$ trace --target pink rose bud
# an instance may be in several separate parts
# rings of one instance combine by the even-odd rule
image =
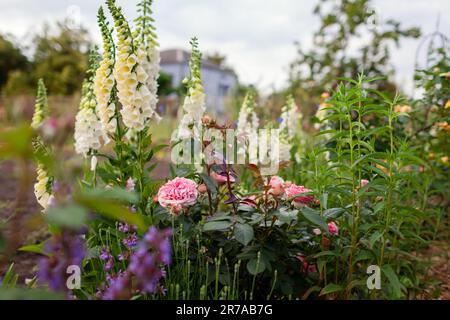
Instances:
[[[294,200],[294,204],[297,204],[308,205],[314,202],[315,198],[311,195],[307,195],[297,196],[304,193],[307,193],[313,191],[302,186],[298,186],[294,184],[290,184],[287,188],[285,184],[285,192],[287,199],[295,197],[293,200]]]
[[[203,194],[207,192],[207,186],[204,184],[200,184],[198,187],[198,191]]]
[[[339,229],[335,222],[329,222],[328,225],[328,229],[329,233],[337,235],[339,233]]]
[[[313,234],[318,235],[320,235],[322,233],[320,229],[316,228],[312,230]]]
[[[281,196],[285,193],[284,186],[285,182],[284,181],[281,177],[277,176],[272,176],[269,182],[270,189],[269,192],[270,193],[274,196],[277,197]]]
[[[361,179],[361,187],[363,187],[369,183],[369,180],[365,179]]]

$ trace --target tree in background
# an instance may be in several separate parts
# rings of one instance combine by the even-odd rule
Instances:
[[[17,78],[17,74],[29,72],[30,68],[30,64],[26,56],[22,52],[20,48],[12,41],[8,39],[8,37],[0,34],[0,90],[4,87],[9,80],[12,75]]]
[[[45,26],[42,34],[38,35],[34,38],[35,51],[33,56],[34,74],[34,78],[43,78],[51,94],[66,95],[70,95],[80,90],[88,62],[88,55],[91,44],[87,30],[83,28],[75,29],[69,28],[66,22],[59,22],[54,36],[49,33],[49,27]]]
[[[302,101],[302,108],[306,114],[314,114],[322,93],[335,87],[340,77],[356,78],[359,73],[363,72],[367,77],[387,76],[386,80],[376,82],[377,89],[389,92],[396,92],[396,86],[390,79],[394,72],[393,68],[390,64],[390,49],[393,43],[397,46],[402,38],[416,38],[420,36],[420,30],[416,28],[402,28],[399,22],[392,20],[380,22],[370,0],[320,0],[314,10],[314,14],[321,18],[321,24],[319,30],[314,34],[313,43],[313,48],[306,52],[298,44],[298,57],[290,66],[290,90],[296,97]]]

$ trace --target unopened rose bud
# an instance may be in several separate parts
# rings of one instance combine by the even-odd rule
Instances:
[[[324,248],[329,248],[331,243],[331,241],[325,236],[323,236],[321,243]]]
[[[206,115],[204,115],[201,120],[202,120],[202,122],[203,124],[208,125],[210,124],[212,120],[210,116]]]
[[[198,192],[202,193],[203,194],[207,192],[207,186],[204,184],[200,184],[198,187]]]

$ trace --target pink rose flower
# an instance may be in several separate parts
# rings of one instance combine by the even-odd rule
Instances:
[[[296,197],[294,196],[296,196],[303,193],[311,192],[313,190],[308,189],[303,186],[298,186],[294,184],[290,184],[287,188],[285,185],[285,191],[286,197],[290,199],[291,198],[295,197],[294,200],[295,203],[307,205],[313,202],[315,198],[311,195],[307,195]]]
[[[161,206],[170,208],[171,212],[175,214],[179,213],[183,207],[186,207],[195,204],[198,196],[197,185],[194,181],[181,177],[177,177],[174,179],[169,181],[159,189],[158,194],[158,201]]]
[[[337,234],[339,233],[339,229],[335,222],[329,222],[328,225],[328,231],[332,234],[338,235]]]
[[[281,177],[277,176],[272,176],[269,182],[269,184],[270,188],[269,193],[276,197],[281,196],[285,193],[284,187],[285,183],[283,179]]]
[[[298,255],[297,258],[302,264],[303,268],[302,271],[306,273],[312,272],[316,272],[317,271],[316,266],[308,263],[306,259],[303,255]]]
[[[363,187],[369,183],[369,180],[365,179],[361,179],[360,184],[361,182],[361,187]]]
[[[316,228],[312,230],[313,234],[316,235],[316,236],[321,234],[322,233],[320,229]]]

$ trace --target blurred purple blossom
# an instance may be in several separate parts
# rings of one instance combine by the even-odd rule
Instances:
[[[74,265],[81,267],[84,258],[86,253],[85,243],[81,236],[72,232],[64,231],[60,234],[55,234],[46,244],[43,251],[47,256],[40,259],[39,266],[38,279],[43,282],[48,284],[50,289],[57,291],[63,291],[67,290],[66,282],[68,277],[67,270],[68,267]]]

